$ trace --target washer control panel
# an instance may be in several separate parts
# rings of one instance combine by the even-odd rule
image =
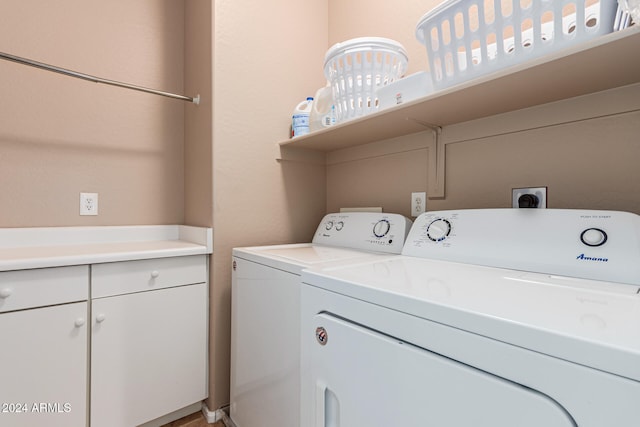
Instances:
[[[388,235],[391,229],[391,224],[389,220],[387,219],[382,219],[378,221],[377,221],[373,228],[373,234],[378,238],[382,238]]]
[[[640,285],[640,216],[629,212],[547,209],[542,210],[526,209],[471,209],[467,210],[426,212],[416,219],[403,250],[404,255],[551,274]]]
[[[427,227],[426,232],[427,237],[431,240],[435,242],[443,241],[450,235],[451,231],[451,223],[447,219],[443,218],[437,218],[430,223]]]
[[[399,254],[401,252],[412,223],[409,219],[399,214],[362,212],[350,212],[348,213],[333,213],[326,215],[320,223],[313,238],[313,243],[380,252]]]

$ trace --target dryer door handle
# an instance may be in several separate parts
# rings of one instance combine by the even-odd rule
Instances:
[[[315,423],[316,427],[340,427],[340,408],[339,401],[335,393],[322,383],[318,382],[316,385],[316,421]]]

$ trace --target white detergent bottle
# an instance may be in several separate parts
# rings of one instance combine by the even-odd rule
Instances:
[[[292,120],[292,137],[297,137],[306,134],[310,132],[309,121],[310,114],[312,110],[313,102],[313,97],[308,97],[306,100],[298,104],[295,109],[293,113]]]
[[[315,95],[310,116],[310,130],[311,132],[329,127],[335,124],[336,120],[335,119],[333,104],[333,98],[332,91],[330,86],[327,86],[318,90]]]

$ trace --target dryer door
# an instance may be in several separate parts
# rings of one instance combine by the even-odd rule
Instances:
[[[314,427],[392,426],[421,427],[427,426],[450,427],[466,426],[517,427],[576,427],[575,423],[565,410],[548,396],[450,359],[327,314],[315,315],[317,340],[310,352],[309,368],[315,391]]]

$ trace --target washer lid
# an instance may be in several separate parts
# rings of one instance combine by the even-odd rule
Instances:
[[[358,265],[303,271],[302,282],[395,310],[478,334],[508,343],[640,381],[640,287],[636,286],[457,263],[400,256],[378,261],[367,261]]]
[[[306,243],[302,244],[295,244],[233,248],[233,256],[267,266],[299,275],[304,268],[314,267],[319,268],[333,266],[337,266],[375,259],[387,259],[390,255],[380,253],[314,244]]]
[[[345,260],[350,260],[356,258],[363,257],[367,252],[348,249],[310,244],[311,245],[286,245],[263,248],[257,248],[253,249],[256,253],[260,253],[264,256],[277,257],[296,263],[304,264],[310,266],[315,264]]]

